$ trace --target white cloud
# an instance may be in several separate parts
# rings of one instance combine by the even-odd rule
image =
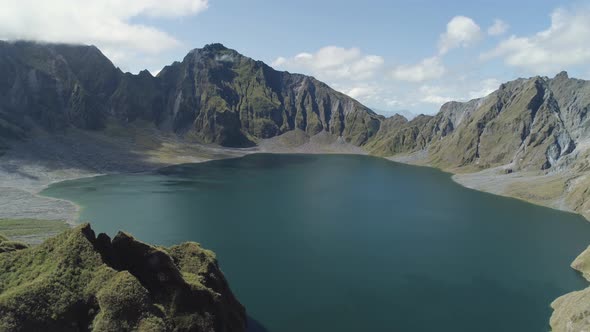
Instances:
[[[169,18],[196,14],[208,8],[208,0],[146,0],[142,1],[132,0],[96,0],[90,1],[68,0],[37,1],[32,0],[0,0],[0,39],[9,40],[21,39],[48,42],[94,44],[103,49],[110,50],[110,54],[121,60],[141,54],[155,54],[180,46],[180,41],[165,32],[154,27],[136,23],[131,20],[141,16]]]
[[[378,109],[398,107],[402,104],[395,95],[395,89],[381,82],[380,83],[372,81],[373,82],[355,82],[351,85],[343,84],[345,85],[336,84],[332,87],[370,107],[377,107]]]
[[[349,49],[333,46],[329,46],[319,49],[315,54],[307,53],[301,53],[291,58],[279,57],[272,64],[273,67],[295,71],[308,72],[322,80],[348,79],[351,80],[363,80],[373,77],[375,73],[384,63],[384,59],[376,55],[364,55],[359,48],[349,48]]]
[[[139,12],[154,17],[175,17],[191,15],[204,11],[208,8],[208,0],[168,0],[164,1],[160,0],[144,0],[140,1],[118,0],[110,0],[119,6],[123,4],[130,7],[132,13]]]
[[[498,19],[495,19],[493,25],[489,27],[487,31],[489,35],[493,36],[497,36],[502,35],[506,33],[510,27],[507,23],[502,20]]]
[[[525,37],[512,36],[502,41],[492,51],[482,54],[481,59],[486,60],[501,57],[507,65],[522,68],[534,74],[550,74],[570,66],[584,65],[590,62],[590,18],[590,7],[583,7],[569,10],[557,9],[551,15],[551,24],[549,28],[534,35]]]
[[[455,100],[453,99],[455,98],[436,95],[425,95],[421,100],[425,103],[427,103],[437,105],[442,105],[450,101],[451,101]]]
[[[489,78],[484,80],[480,82],[476,88],[476,90],[473,90],[468,93],[469,99],[474,99],[484,97],[490,94],[498,89],[501,83],[498,79],[493,78]]]
[[[375,96],[377,91],[374,87],[367,85],[363,85],[359,86],[356,86],[349,89],[345,91],[345,95],[346,94],[351,97],[356,99],[363,98],[373,97]]]
[[[288,60],[286,58],[282,57],[278,57],[271,63],[271,67],[273,67],[277,68],[282,66],[286,64]]]
[[[471,18],[463,16],[456,16],[448,23],[446,32],[441,35],[439,42],[439,54],[445,54],[452,49],[460,47],[468,47],[479,41],[482,37],[481,29]]]
[[[397,80],[412,82],[420,82],[440,78],[445,74],[446,70],[439,57],[431,57],[424,60],[417,64],[399,66],[393,70],[392,77]]]
[[[470,79],[463,81],[454,81],[444,85],[422,85],[415,94],[414,98],[424,103],[440,106],[449,101],[462,101],[464,102],[473,99],[484,97],[498,89],[501,83],[498,79],[493,78],[490,78],[479,81],[477,81]]]
[[[357,82],[332,85],[334,88],[356,99],[380,113],[386,115],[391,115],[402,110],[409,110],[416,114],[420,113],[433,114],[437,112],[444,103],[451,101],[465,101],[486,96],[500,87],[501,81],[496,78],[481,79],[467,74],[462,77],[444,77],[444,81],[430,84],[415,85],[392,80]]]
[[[401,105],[401,102],[399,100],[393,99],[388,99],[385,104],[390,107],[397,107]]]
[[[457,98],[451,97],[443,94],[447,92],[445,88],[438,86],[422,85],[419,90],[419,94],[421,95],[420,100],[421,102],[430,104],[434,104],[439,106],[449,101],[457,100]]]

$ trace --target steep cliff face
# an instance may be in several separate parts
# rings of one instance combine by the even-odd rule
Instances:
[[[89,225],[83,225],[49,240],[37,247],[29,248],[11,245],[9,250],[0,251],[0,268],[4,271],[0,276],[0,331],[113,331],[129,330],[152,331],[246,331],[246,318],[244,309],[235,298],[217,264],[214,254],[195,243],[187,243],[169,248],[161,248],[142,243],[125,233],[120,233],[111,241],[104,233],[96,237]]]
[[[22,138],[35,127],[60,132],[71,126],[83,129],[101,130],[112,121],[123,124],[143,119],[161,129],[196,138],[203,142],[237,147],[254,145],[258,139],[273,137],[300,128],[312,136],[325,130],[356,145],[363,145],[378,132],[382,118],[356,101],[332,89],[311,77],[276,71],[259,61],[255,61],[219,44],[215,44],[191,51],[183,60],[166,67],[155,78],[146,70],[137,75],[122,73],[94,46],[51,45],[25,42],[0,42],[0,138],[4,140]]]
[[[570,78],[566,72],[561,72],[553,79],[548,82],[549,87],[560,111],[560,116],[567,130],[575,141],[581,141],[590,137],[590,120],[589,116],[590,108],[590,81],[580,80],[581,79]]]
[[[367,150],[374,154],[382,156],[388,156],[400,153],[411,152],[421,150],[427,148],[432,139],[432,137],[427,129],[433,119],[432,116],[421,115],[408,122],[403,116],[396,115],[383,120],[379,131],[373,140],[366,146]]]
[[[474,100],[466,103],[454,102],[450,102],[442,106],[440,112],[433,116],[420,115],[409,121],[398,115],[384,120],[380,130],[376,136],[367,147],[368,150],[375,154],[383,156],[389,156],[401,153],[409,153],[418,151],[428,149],[435,143],[451,134],[460,126],[464,119],[469,117],[474,110],[479,106],[481,100]]]
[[[540,169],[547,169],[556,163],[558,159],[572,151],[575,146],[568,132],[560,118],[559,109],[546,80],[540,77],[527,80],[519,80],[502,85],[499,90],[495,92],[482,101],[480,106],[470,114],[466,115],[463,121],[446,140],[433,146],[432,152],[433,162],[444,167],[474,165],[481,169],[502,165],[512,164],[519,169],[535,168]]]
[[[589,138],[587,113],[590,106],[590,84],[584,81],[568,78],[566,73],[562,73],[552,79],[538,77],[513,81],[501,85],[499,89],[485,98],[473,100],[465,103],[453,102],[445,104],[437,115],[428,119],[420,117],[406,123],[402,123],[391,128],[384,124],[374,140],[368,147],[375,153],[385,156],[422,150],[428,150],[430,164],[445,168],[471,167],[477,170],[506,165],[516,170],[545,170],[553,167],[575,150],[577,144]]]
[[[105,99],[116,89],[121,73],[95,47],[87,46],[44,45],[26,42],[0,43],[0,122],[5,123],[1,135],[6,138],[24,135],[31,127],[38,126],[49,131],[62,130],[71,125],[86,129],[99,129],[104,127],[107,110]]]
[[[176,131],[183,132],[192,132],[204,141],[236,146],[250,144],[258,138],[268,138],[296,129],[300,129],[312,135],[325,131],[344,138],[355,145],[363,145],[378,131],[381,118],[358,102],[333,90],[326,85],[310,77],[276,71],[259,61],[255,61],[219,44],[214,44],[190,52],[181,63],[176,63],[163,69],[158,76],[162,81],[166,97],[167,116]]]

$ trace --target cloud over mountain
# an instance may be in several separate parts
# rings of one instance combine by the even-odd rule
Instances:
[[[462,47],[468,47],[479,41],[482,37],[481,28],[477,25],[473,19],[463,16],[454,16],[447,25],[446,32],[440,36],[439,45],[439,50],[440,54],[445,54],[452,49]]]
[[[345,48],[334,46],[326,46],[313,53],[303,52],[289,58],[279,57],[271,64],[275,67],[292,71],[298,71],[309,72],[321,79],[345,79],[358,80],[372,77],[375,73],[384,63],[384,59],[380,56],[363,54],[359,48]]]
[[[114,0],[90,1],[66,0],[39,1],[29,0],[13,1],[9,0],[0,0],[0,39],[5,40],[23,39],[32,41],[94,44],[100,47],[115,60],[128,58],[139,55],[151,56],[178,46],[182,43],[173,36],[157,27],[133,22],[136,17],[161,18],[169,18],[194,15],[208,9],[208,0],[174,0],[160,1],[156,0],[138,1]]]

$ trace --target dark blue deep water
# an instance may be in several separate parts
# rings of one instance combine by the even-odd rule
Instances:
[[[196,241],[215,251],[233,290],[255,320],[252,330],[277,332],[326,331],[547,331],[551,301],[564,293],[586,287],[586,283],[568,264],[590,244],[590,225],[582,217],[466,189],[454,183],[449,175],[433,169],[408,166],[364,156],[261,155],[167,168],[156,173],[106,176],[60,183],[50,187],[44,194],[73,201],[82,206],[81,221],[92,221],[95,230],[113,235],[120,229],[130,232],[140,240],[168,246],[184,241]]]

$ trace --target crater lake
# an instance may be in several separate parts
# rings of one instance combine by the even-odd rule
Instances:
[[[148,173],[101,176],[57,183],[44,190],[43,195],[72,201],[82,207],[80,221],[90,221],[96,231],[114,236],[118,230],[128,231],[140,240],[165,246],[193,240],[216,253],[221,267],[238,299],[244,304],[251,319],[250,331],[524,331],[548,331],[552,301],[565,293],[585,288],[588,283],[569,265],[590,243],[590,225],[583,217],[464,188],[453,182],[450,175],[434,169],[404,165],[373,157],[345,155],[292,155],[256,154],[241,158],[175,166]]]

